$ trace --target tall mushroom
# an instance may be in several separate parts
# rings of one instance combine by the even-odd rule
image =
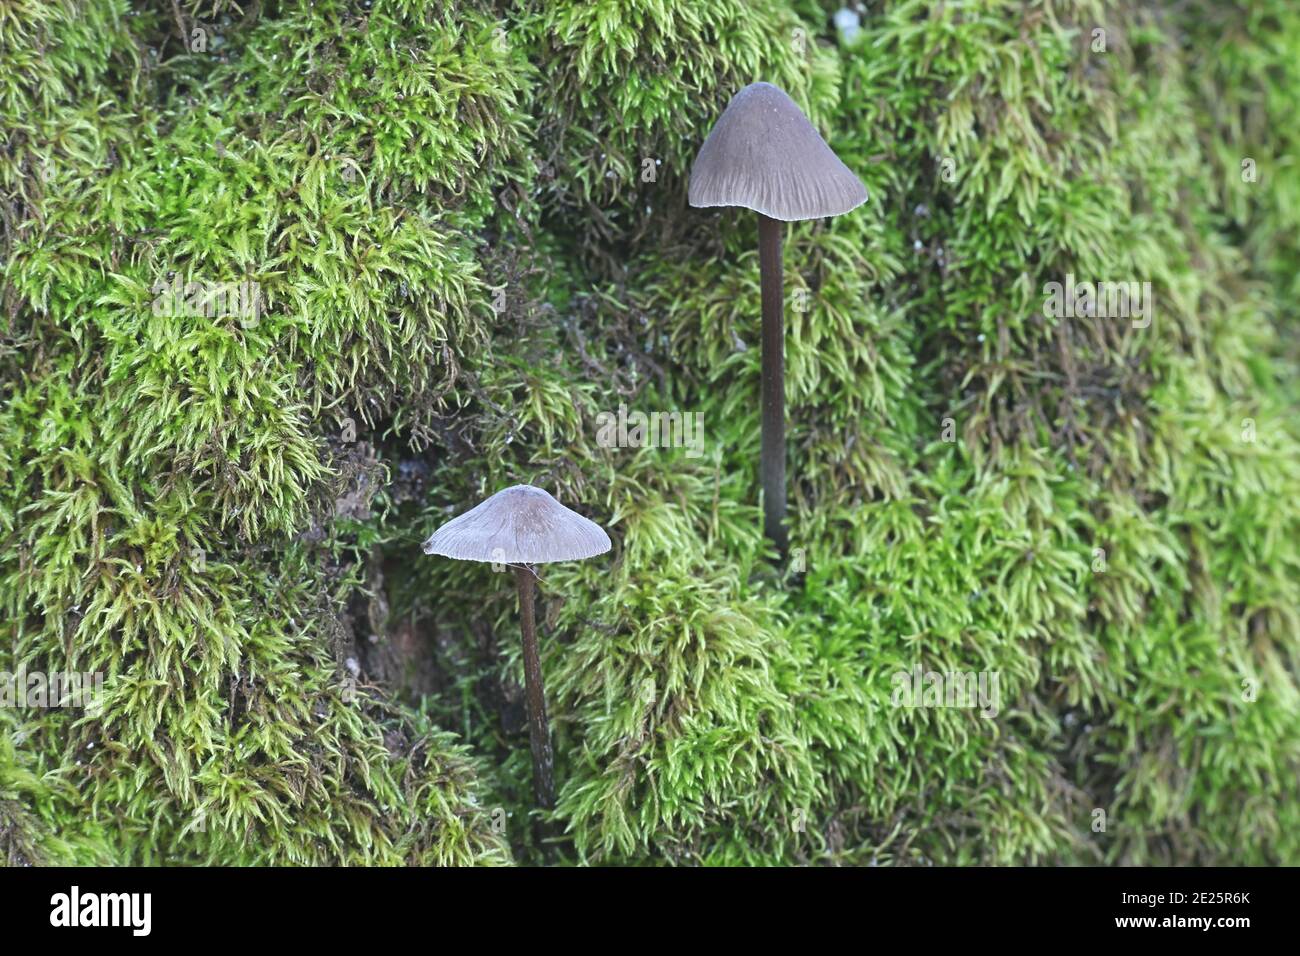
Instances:
[[[762,315],[762,437],[760,470],[763,493],[765,533],[785,556],[788,545],[786,530],[783,313],[782,222],[824,218],[848,212],[868,200],[865,186],[838,158],[795,103],[779,87],[761,81],[745,87],[734,96],[701,147],[691,173],[688,197],[694,207],[737,206],[758,212]]]
[[[541,806],[554,806],[553,762],[534,615],[535,593],[535,574],[530,565],[551,562],[583,559],[609,551],[611,543],[607,533],[595,523],[560,504],[545,490],[523,483],[503,489],[470,510],[443,524],[422,544],[425,554],[512,566],[516,577],[520,610],[527,706],[535,792]]]

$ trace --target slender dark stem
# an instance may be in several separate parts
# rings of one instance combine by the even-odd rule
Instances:
[[[759,239],[762,315],[762,384],[761,389],[762,429],[760,469],[763,497],[765,535],[775,543],[783,561],[787,553],[788,543],[784,524],[786,507],[785,470],[783,271],[782,260],[782,243],[783,223],[759,213]]]
[[[547,809],[554,806],[553,760],[546,709],[534,613],[535,597],[535,578],[530,568],[516,566],[514,570],[518,587],[525,672],[526,699],[533,767],[534,791],[539,804]]]

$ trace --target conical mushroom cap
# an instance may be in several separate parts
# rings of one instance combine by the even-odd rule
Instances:
[[[423,544],[424,552],[462,560],[516,564],[533,564],[586,558],[609,551],[611,543],[605,531],[593,522],[562,505],[544,489],[522,484],[501,490],[470,510],[442,525]]]
[[[779,87],[761,81],[745,87],[734,96],[701,147],[692,169],[688,197],[694,207],[737,206],[752,209],[773,219],[791,221],[822,218],[843,214],[867,201],[865,185],[838,158],[795,103]]]

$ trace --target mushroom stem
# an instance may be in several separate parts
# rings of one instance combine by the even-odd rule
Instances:
[[[782,262],[782,241],[783,223],[760,213],[758,217],[762,315],[761,393],[762,421],[760,470],[763,499],[765,535],[776,544],[783,561],[787,553],[788,542],[784,525],[786,505],[785,478],[783,267]]]
[[[534,792],[540,805],[548,809],[554,806],[553,758],[550,740],[534,614],[535,596],[535,579],[532,570],[517,565],[514,569],[518,589],[525,673],[526,700],[533,767]]]

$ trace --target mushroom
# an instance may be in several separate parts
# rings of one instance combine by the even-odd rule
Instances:
[[[844,214],[868,200],[863,182],[841,162],[788,94],[772,84],[759,82],[745,87],[732,98],[700,149],[691,172],[688,199],[693,207],[739,206],[758,212],[762,315],[762,437],[760,466],[765,532],[785,557],[788,545],[784,522],[786,506],[785,479],[782,223]]]
[[[550,562],[583,559],[607,552],[612,545],[606,532],[592,521],[567,508],[542,489],[521,483],[504,489],[438,528],[422,545],[426,554],[512,566],[516,577],[520,610],[527,707],[535,793],[540,804],[548,809],[554,805],[553,763],[534,614],[536,576],[530,565]]]

